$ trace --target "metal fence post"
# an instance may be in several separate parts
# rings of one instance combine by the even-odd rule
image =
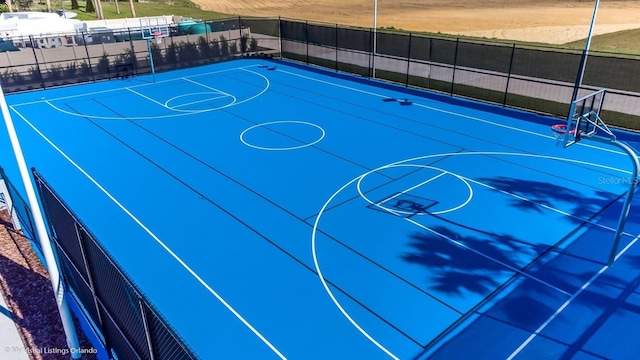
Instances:
[[[151,331],[149,326],[148,321],[144,307],[143,299],[139,297],[138,298],[138,303],[145,332],[146,339],[147,341],[150,358],[151,360],[155,360],[155,356],[152,341],[151,335]]]
[[[241,55],[243,55],[245,54],[246,44],[247,46],[246,40],[243,39],[242,24],[241,17],[239,16],[238,15],[239,34],[240,38],[239,39],[240,43],[240,47]],[[205,27],[205,33],[206,31],[206,25]]]
[[[43,89],[47,89],[46,88],[44,81],[44,77],[40,68],[40,65],[37,56],[35,48],[36,43],[35,45],[34,39],[32,35],[29,35],[29,39],[31,44],[32,51],[34,56],[36,75],[39,76],[40,84]]]
[[[335,49],[336,53],[335,60],[335,64],[334,68],[337,73],[339,69],[338,64],[339,58],[339,54],[338,56],[339,51],[338,40],[339,42],[338,29],[339,29],[338,24],[335,24]]]
[[[456,38],[456,43],[454,55],[454,60],[452,77],[451,82],[450,94],[452,97],[454,93],[455,75],[456,71],[457,59],[459,43],[459,38]]]
[[[427,88],[429,89],[431,88],[430,83],[431,76],[432,70],[432,54],[433,42],[433,38],[429,37],[428,57],[428,65],[427,84]]]
[[[409,86],[410,74],[411,54],[411,50],[412,46],[411,47],[412,41],[412,33],[409,33],[409,41],[407,55],[407,64],[406,77],[405,86]]]
[[[85,51],[87,58],[87,65],[89,66],[89,70],[92,81],[95,82],[95,76],[93,67],[91,62],[91,58],[88,49],[87,42],[86,44],[87,33],[83,30],[81,33],[83,45],[84,45]]]
[[[100,331],[103,335],[106,334],[103,321],[102,314],[100,310],[99,300],[96,293],[95,282],[94,277],[90,268],[84,244],[81,236],[78,230],[79,224],[75,222],[76,237],[77,237],[80,250],[82,256],[83,262],[87,275],[87,281],[91,291],[94,304],[99,323],[95,325],[98,325]]]
[[[281,18],[282,17],[278,16],[278,36],[279,40],[278,43],[279,49],[280,59],[283,59],[282,46],[282,23]]]
[[[375,49],[376,34],[375,29],[369,29],[370,35],[370,46],[371,46],[369,54],[369,66],[368,73],[370,78],[374,78],[374,80],[376,76],[375,59],[375,51],[372,49]]]
[[[309,48],[308,29],[308,21],[305,21],[305,34],[306,52],[306,63],[308,66],[309,62]]]
[[[507,83],[506,83],[504,95],[503,100],[503,106],[506,106],[508,93],[512,70],[513,65],[514,55],[516,46],[514,43],[512,46],[512,50],[510,58],[509,67],[507,77]]]

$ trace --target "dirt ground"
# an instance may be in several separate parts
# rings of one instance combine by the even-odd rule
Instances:
[[[437,32],[493,38],[561,44],[587,37],[595,1],[587,0],[485,0],[378,0],[377,27],[393,27],[404,30]],[[240,15],[278,17],[369,27],[373,27],[374,0],[192,0],[203,9]],[[640,27],[640,1],[610,1],[602,0],[600,4],[594,30],[595,35]]]

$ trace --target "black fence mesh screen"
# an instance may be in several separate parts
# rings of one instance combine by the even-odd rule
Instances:
[[[433,39],[427,37],[417,36],[413,36],[410,43],[409,56],[411,60],[421,60],[426,62],[431,60],[431,44]]]
[[[280,20],[280,34],[283,40],[297,41],[307,43],[307,29],[306,22],[292,21],[284,20]]]
[[[137,289],[129,279],[64,202],[46,182],[39,173],[34,170],[33,174],[52,234],[54,244],[60,260],[60,268],[65,284],[77,298],[87,316],[101,333],[107,350],[119,359],[152,359],[152,354],[157,359],[194,359],[195,357],[185,344],[157,314],[146,298]]]
[[[311,44],[318,45],[335,48],[337,43],[337,28],[322,25],[308,24],[306,29],[307,33],[308,42]]]
[[[0,179],[3,180],[8,194],[9,199],[3,199],[8,208],[9,213],[14,223],[14,228],[17,230],[20,229],[26,237],[31,240],[35,240],[35,228],[30,213],[30,209],[28,204],[5,173],[3,168],[0,167]],[[34,242],[35,245],[39,247],[39,243]],[[11,206],[10,208],[8,203],[10,199]]]
[[[187,30],[175,25],[161,44],[151,43],[154,67],[159,72],[249,56],[277,56],[333,70],[382,79],[441,92],[563,117],[575,91],[583,51],[524,44],[506,44],[484,39],[467,40],[437,35],[400,33],[391,29],[371,29],[314,23],[298,20],[243,17],[207,21],[196,24],[198,31]],[[47,39],[28,37],[13,40],[19,51],[6,52],[7,61],[0,62],[0,81],[7,93],[89,82],[151,73],[151,63],[146,41],[142,39],[139,29],[124,29],[62,34]],[[607,97],[605,108],[614,119],[605,119],[609,124],[640,129],[640,121],[634,109],[640,108],[640,77],[633,76],[640,68],[640,56],[597,52],[590,52],[586,64],[583,81],[579,93],[605,88],[616,96]]]
[[[583,83],[587,85],[595,86],[600,88],[615,89],[636,92],[640,92],[640,77],[635,75],[639,69],[639,58],[617,58],[609,56],[601,56],[590,54],[587,59]]]
[[[543,79],[567,82],[569,84],[573,84],[576,80],[582,55],[581,52],[559,52],[546,50],[523,48],[514,48],[513,62],[511,71],[513,75],[520,75],[542,80]]]
[[[371,53],[372,51],[373,35],[372,31],[368,30],[349,28],[338,28],[337,31],[338,43],[340,48],[345,49],[356,50],[364,52]]]
[[[267,36],[274,37],[279,39],[280,36],[279,19],[249,18],[240,18],[242,29],[249,29],[250,34],[254,36]]]
[[[106,345],[110,353],[114,354],[116,359],[121,360],[125,359],[127,360],[131,359],[132,360],[146,359],[149,357],[143,357],[136,350],[129,340],[120,330],[114,319],[110,317],[110,313],[102,306],[100,304],[100,312],[103,319],[102,327],[102,331],[106,340]]]
[[[458,47],[456,61],[456,66],[477,70],[486,70],[495,72],[505,77],[510,71],[510,66],[514,48],[510,46],[505,46],[482,44],[466,42],[459,42]]]
[[[79,239],[77,229],[77,224],[74,218],[69,211],[51,190],[47,188],[45,184],[41,182],[37,182],[39,191],[46,214],[49,221],[50,229],[50,233],[54,240],[62,249],[73,265],[79,272],[84,281],[88,282],[89,278],[85,264],[85,260]]]
[[[457,49],[458,41],[439,39],[431,39],[430,46],[430,61],[440,64],[445,65],[455,65],[456,61],[456,53]]]
[[[167,328],[164,321],[150,308],[145,304],[143,304],[144,314],[145,312],[148,325],[150,330],[152,347],[158,350],[154,355],[156,360],[189,360],[191,359],[188,353],[184,350],[184,346],[180,340]]]
[[[410,43],[412,40],[411,36],[407,36],[406,34],[382,33],[378,32],[375,37],[376,39],[376,54],[380,54],[398,57],[405,58],[409,57]]]
[[[62,274],[64,274],[64,279],[68,289],[71,289],[85,312],[94,324],[101,324],[101,322],[96,305],[96,299],[91,289],[91,285],[83,279],[78,270],[72,263],[65,251],[57,243],[55,248],[58,258],[58,263]]]
[[[141,358],[150,359],[149,348],[146,338],[144,324],[139,306],[140,298],[116,266],[84,230],[82,237],[87,257],[87,261],[93,277],[93,282],[96,294],[105,309],[109,314],[115,324],[132,345]]]

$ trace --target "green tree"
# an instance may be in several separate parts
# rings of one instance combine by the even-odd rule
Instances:
[[[71,9],[74,10],[79,10],[80,8],[78,1],[79,0],[71,0]]]
[[[86,0],[86,12],[90,13],[94,13],[95,12],[95,8],[92,0]]]

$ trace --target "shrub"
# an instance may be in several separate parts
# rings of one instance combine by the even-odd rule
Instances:
[[[252,36],[249,44],[249,48],[251,52],[256,52],[258,49],[258,42],[256,38]]]
[[[200,36],[197,41],[197,46],[199,51],[203,58],[208,59],[212,57],[211,50],[212,50],[210,44],[209,44],[204,36]]]
[[[36,66],[32,66],[28,71],[32,81],[35,82],[42,82],[42,75],[40,71]]]
[[[108,74],[109,72],[109,68],[110,62],[108,56],[108,55],[105,51],[102,56],[100,58],[96,66],[98,72],[102,74]]]
[[[224,57],[228,56],[229,54],[228,40],[222,35],[221,34],[219,43],[220,49],[220,54]]]
[[[233,55],[234,54],[238,53],[238,50],[237,41],[232,41],[234,42],[229,43],[228,47],[229,49],[229,54]]]
[[[64,76],[67,77],[74,77],[77,72],[78,68],[76,63],[74,61],[73,63],[69,63],[64,70]]]

